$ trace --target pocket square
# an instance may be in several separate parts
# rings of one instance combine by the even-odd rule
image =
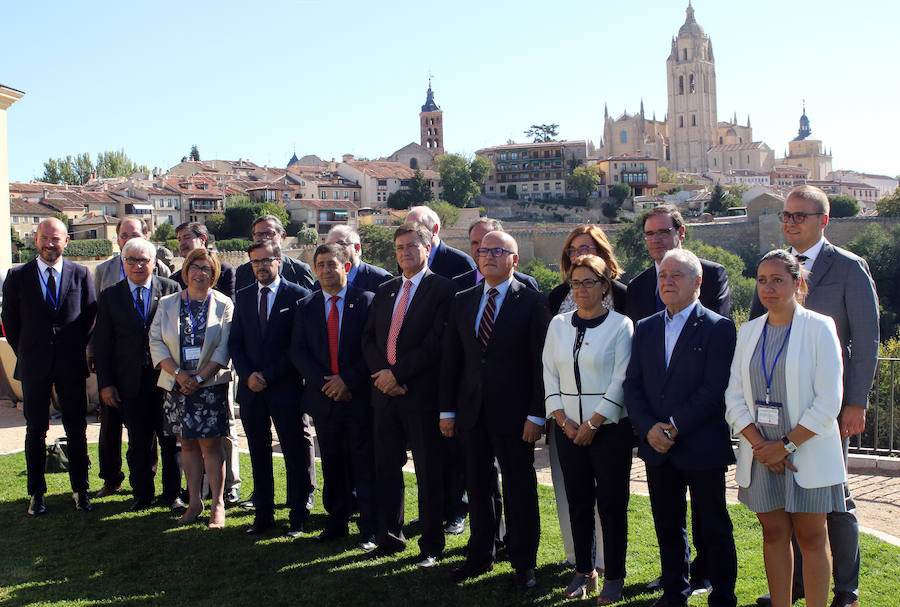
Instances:
[[[279,313],[283,313],[284,312],[289,311],[289,308],[284,308],[280,310],[279,309]]]

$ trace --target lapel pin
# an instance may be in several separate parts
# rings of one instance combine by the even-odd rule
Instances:
[[[352,304],[351,302],[349,305],[349,309],[350,308],[352,309],[354,306],[353,302]]]

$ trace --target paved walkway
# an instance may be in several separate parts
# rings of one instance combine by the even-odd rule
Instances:
[[[886,475],[850,472],[849,479],[851,490],[856,502],[858,518],[863,530],[900,547],[900,475]],[[0,401],[0,454],[21,451],[24,446],[25,425],[21,410],[8,401]],[[539,483],[551,485],[548,449],[542,440],[536,449],[535,464]],[[644,464],[635,457],[631,479],[632,493],[648,495]],[[726,498],[729,503],[737,503],[737,486],[734,480],[734,468],[731,467],[726,479]],[[99,433],[99,424],[93,414],[88,416],[87,438],[89,442],[97,442]],[[47,441],[64,436],[61,420],[52,419]],[[242,445],[246,446],[246,437],[238,419],[238,434]],[[412,459],[408,468],[412,471]]]

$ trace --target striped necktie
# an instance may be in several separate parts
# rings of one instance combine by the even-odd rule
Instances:
[[[497,289],[492,287],[488,291],[488,299],[481,317],[478,329],[477,338],[481,345],[482,350],[486,350],[492,333],[496,311],[495,302],[495,298],[499,293]]]

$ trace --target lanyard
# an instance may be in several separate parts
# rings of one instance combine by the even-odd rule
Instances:
[[[120,265],[121,275],[120,280],[125,278],[126,276],[124,269],[124,267],[120,254]]]
[[[200,314],[198,313],[198,318],[195,322],[192,311],[190,303],[191,303],[190,298],[186,296],[190,322],[187,332],[191,334],[195,333]],[[207,306],[209,302],[211,295],[208,295],[201,308]]]
[[[762,351],[762,364],[764,377],[766,384],[766,395],[765,397],[767,406],[770,402],[770,388],[774,375],[775,367],[779,358],[787,343],[792,327],[792,322],[777,353],[772,365],[771,377],[768,373],[766,367],[766,361],[765,348],[768,324],[767,322],[764,326],[762,338],[763,338]]]
[[[58,300],[57,293],[52,293],[49,288],[46,280],[43,276],[44,272],[40,271],[40,266],[38,266],[39,271],[38,274],[45,291],[49,296],[54,306],[54,309],[58,307]],[[61,275],[60,278],[60,282],[57,286],[58,290],[60,288],[61,280]],[[53,267],[47,266],[52,271],[53,271]]]

